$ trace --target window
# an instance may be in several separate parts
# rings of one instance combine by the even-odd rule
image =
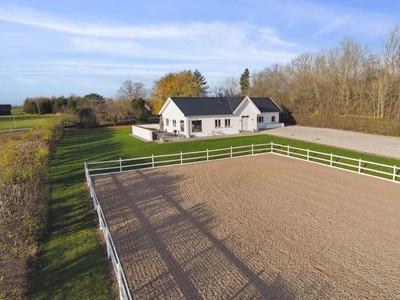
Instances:
[[[192,120],[191,123],[191,132],[202,132],[202,121],[200,120]]]
[[[258,118],[257,116],[257,122],[261,123],[264,122],[264,117],[263,116],[259,116]]]
[[[230,127],[231,126],[230,121],[230,119],[225,119],[225,127]]]
[[[275,116],[272,116],[271,118],[271,122],[277,122],[275,120]]]
[[[215,119],[215,126],[216,128],[221,127],[221,119]]]
[[[176,120],[173,120],[173,127],[176,127]]]
[[[168,128],[169,124],[169,119],[167,118],[166,117],[165,122],[165,123]]]
[[[184,132],[184,120],[180,120],[180,131],[183,132]]]

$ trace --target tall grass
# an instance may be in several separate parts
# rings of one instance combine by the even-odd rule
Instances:
[[[27,288],[28,261],[35,258],[39,240],[45,228],[47,207],[49,196],[47,180],[48,176],[48,165],[54,140],[61,138],[63,129],[60,122],[50,122],[41,128],[22,134],[2,134],[3,142],[0,146],[0,185],[0,299],[18,299],[22,298]]]

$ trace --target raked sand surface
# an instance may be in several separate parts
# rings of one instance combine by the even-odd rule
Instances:
[[[109,226],[134,299],[400,299],[400,184],[273,154],[260,155],[108,175],[93,177],[95,189]],[[385,152],[381,155],[392,156],[397,153]],[[321,140],[325,140],[324,135],[318,135]]]

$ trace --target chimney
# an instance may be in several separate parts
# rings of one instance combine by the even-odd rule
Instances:
[[[222,93],[217,94],[219,95],[219,103],[222,103],[222,99],[221,99],[223,95]]]

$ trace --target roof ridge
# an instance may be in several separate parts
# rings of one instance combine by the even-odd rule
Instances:
[[[229,106],[233,114],[233,111],[231,103],[229,97],[227,97],[227,100],[229,104]]]

